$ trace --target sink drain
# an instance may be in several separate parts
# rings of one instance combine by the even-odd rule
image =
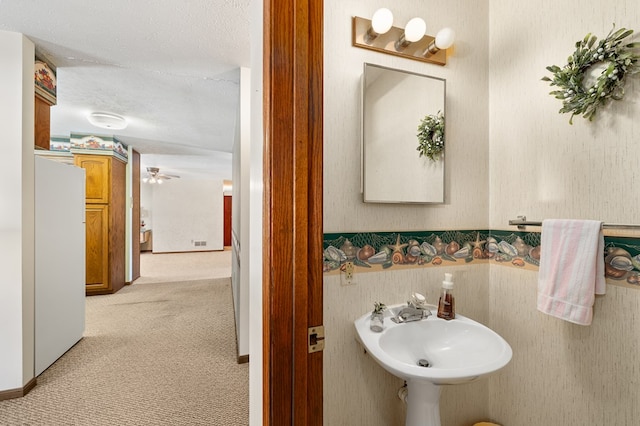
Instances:
[[[421,359],[417,361],[418,366],[425,367],[431,367],[431,365],[429,361],[425,359]]]

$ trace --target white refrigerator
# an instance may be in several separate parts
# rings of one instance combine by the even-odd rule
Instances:
[[[35,160],[35,316],[35,374],[39,375],[82,338],[85,326],[85,172],[82,168],[40,157],[36,155]]]

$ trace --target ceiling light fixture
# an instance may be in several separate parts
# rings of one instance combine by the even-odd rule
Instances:
[[[161,173],[159,167],[147,167],[147,174],[142,179],[143,183],[156,184],[154,183],[161,184],[166,180],[174,178],[181,178],[177,175],[172,175]]]
[[[125,118],[116,114],[103,112],[93,112],[87,117],[89,122],[94,126],[106,129],[115,130],[120,130],[126,128],[128,123]]]

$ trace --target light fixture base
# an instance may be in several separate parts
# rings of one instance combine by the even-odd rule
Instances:
[[[380,34],[374,39],[367,43],[365,38],[367,33],[371,27],[371,20],[358,17],[353,17],[352,22],[352,42],[353,46],[414,60],[440,65],[446,65],[446,50],[444,49],[425,57],[424,53],[428,48],[431,42],[436,38],[426,34],[421,40],[409,44],[405,49],[400,52],[396,50],[395,43],[404,35],[404,29],[392,26],[390,30],[384,34]]]
[[[125,118],[116,114],[105,112],[93,112],[87,117],[89,122],[94,126],[106,129],[115,130],[120,130],[126,128],[128,123]]]

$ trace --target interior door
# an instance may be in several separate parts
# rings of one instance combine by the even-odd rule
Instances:
[[[224,196],[224,203],[223,207],[224,211],[223,218],[224,216],[223,241],[223,245],[227,247],[232,245],[231,244],[232,220],[232,196]]]
[[[322,352],[308,353],[308,329],[322,325],[322,157],[323,100],[322,96],[323,62],[323,1],[307,0],[265,0],[264,6],[264,216],[263,275],[264,380],[263,389],[264,425],[322,425]]]

